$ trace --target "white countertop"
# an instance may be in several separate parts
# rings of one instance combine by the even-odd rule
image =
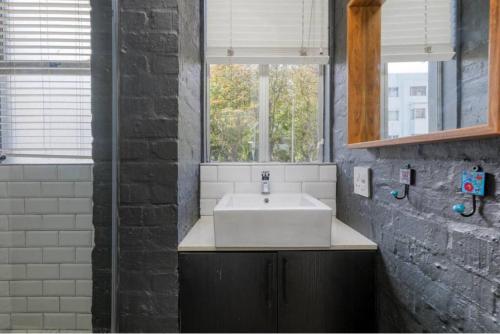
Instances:
[[[179,245],[177,251],[190,252],[215,251],[253,251],[276,250],[283,250],[283,248],[270,248],[266,247],[250,248],[246,247],[226,248],[216,248],[215,245],[213,216],[203,216],[191,229]],[[332,242],[330,250],[377,250],[377,244],[372,241],[339,220],[333,217],[332,224],[332,234],[331,236]],[[298,248],[286,248],[286,250],[312,250],[314,249],[297,247]]]

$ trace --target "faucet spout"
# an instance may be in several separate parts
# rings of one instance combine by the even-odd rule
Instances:
[[[270,172],[268,171],[263,171],[261,174],[261,194],[266,195],[270,194]]]

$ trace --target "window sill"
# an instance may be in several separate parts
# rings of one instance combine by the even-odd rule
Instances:
[[[60,165],[64,164],[75,165],[93,165],[93,159],[71,158],[63,158],[57,157],[59,158],[47,157],[14,157],[12,156],[0,162],[0,166],[7,165]]]

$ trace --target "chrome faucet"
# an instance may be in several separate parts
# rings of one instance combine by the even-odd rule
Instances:
[[[270,194],[270,172],[268,171],[262,171],[261,176],[261,194],[266,195]]]

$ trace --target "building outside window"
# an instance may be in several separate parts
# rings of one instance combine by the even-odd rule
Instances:
[[[388,97],[399,97],[399,88],[397,87],[389,87],[388,90]]]

